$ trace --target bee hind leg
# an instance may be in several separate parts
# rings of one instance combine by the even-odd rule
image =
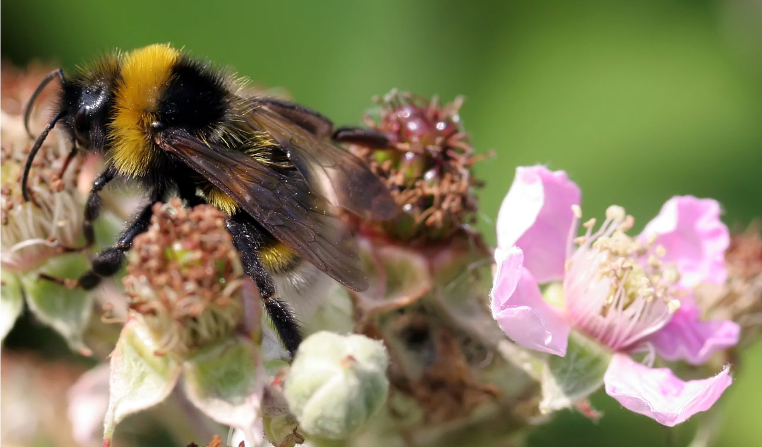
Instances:
[[[272,276],[264,267],[258,255],[258,250],[261,244],[261,232],[247,216],[239,214],[231,217],[227,222],[227,227],[233,238],[234,244],[239,253],[243,268],[245,273],[254,280],[259,289],[265,310],[270,318],[276,331],[284,346],[293,357],[302,340],[302,336],[297,319],[286,302],[277,298],[275,284]]]

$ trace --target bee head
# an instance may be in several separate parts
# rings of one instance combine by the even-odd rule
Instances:
[[[102,150],[107,143],[107,125],[109,106],[112,95],[109,86],[99,83],[78,83],[63,86],[63,94],[62,108],[65,112],[64,122],[74,140],[79,146],[95,150]]]
[[[27,179],[35,157],[50,131],[60,121],[64,130],[68,134],[75,148],[78,146],[83,148],[101,151],[106,146],[108,137],[107,132],[108,116],[112,98],[111,87],[116,77],[114,58],[106,58],[95,69],[66,80],[62,69],[57,69],[47,75],[33,93],[27,105],[24,122],[27,133],[33,137],[29,129],[29,121],[37,97],[51,81],[58,79],[61,84],[60,98],[54,116],[37,138],[28,155],[22,181],[22,192],[25,200],[29,200],[27,188]]]

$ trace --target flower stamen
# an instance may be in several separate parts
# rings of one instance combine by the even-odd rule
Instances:
[[[673,287],[679,279],[679,272],[671,265],[665,265],[662,259],[666,253],[664,246],[654,247],[655,238],[644,243],[625,234],[634,224],[634,217],[627,215],[623,207],[613,206],[607,209],[605,222],[594,233],[595,218],[582,225],[587,229],[585,235],[574,240],[578,247],[569,260],[564,284],[567,307],[570,316],[575,320],[576,326],[613,349],[617,350],[628,347],[664,326],[680,306]]]

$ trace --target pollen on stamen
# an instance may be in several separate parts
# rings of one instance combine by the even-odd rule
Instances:
[[[573,214],[576,219],[581,219],[582,215],[581,207],[577,204],[573,204],[571,207]]]

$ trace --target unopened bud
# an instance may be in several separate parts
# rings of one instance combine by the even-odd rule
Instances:
[[[386,374],[388,356],[382,343],[357,334],[341,335],[329,332],[319,332],[310,336],[301,344],[284,384],[285,395],[291,410],[299,421],[299,427],[307,434],[322,438],[337,440],[346,438],[360,429],[382,406],[386,400],[389,383]]]

